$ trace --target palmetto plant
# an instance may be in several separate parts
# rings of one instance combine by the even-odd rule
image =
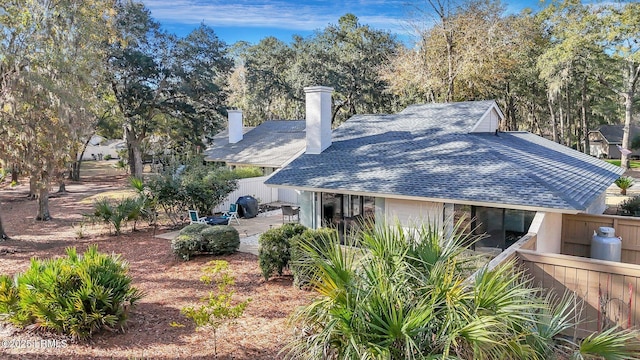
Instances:
[[[471,284],[466,279],[477,259],[462,254],[475,238],[462,234],[459,223],[452,232],[428,225],[409,231],[399,226],[378,225],[360,236],[360,248],[344,248],[328,237],[324,244],[301,241],[301,247],[311,259],[299,266],[307,266],[312,275],[312,286],[319,296],[314,302],[296,312],[291,319],[297,330],[296,335],[284,351],[288,358],[303,359],[547,359],[558,353],[557,334],[571,324],[564,311],[555,311],[515,267],[513,262],[491,271],[479,271]],[[629,347],[617,348],[610,345],[609,350],[632,352]],[[572,350],[580,347],[567,344]]]
[[[615,185],[619,187],[621,189],[621,193],[622,195],[626,195],[627,189],[629,189],[634,183],[634,179],[630,177],[626,176],[621,176],[623,177],[619,177],[615,182]]]
[[[115,255],[110,255],[99,253],[96,246],[92,246],[83,254],[79,256],[74,248],[68,248],[66,257],[45,260],[33,259],[30,267],[23,273],[12,277],[0,275],[0,319],[6,319],[20,327],[31,326],[73,336],[75,338],[84,339],[103,329],[116,331],[124,328],[130,310],[144,294],[131,285],[131,278],[128,274],[128,264]]]

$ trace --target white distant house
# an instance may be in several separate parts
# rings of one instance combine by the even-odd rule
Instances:
[[[93,135],[90,140],[88,145],[83,155],[82,156],[82,160],[99,160],[104,159],[104,157],[108,155],[112,158],[118,158],[118,151],[126,148],[126,144],[124,140],[120,139],[107,139],[99,135]],[[78,156],[80,157],[80,153]]]
[[[300,192],[301,223],[312,228],[334,226],[345,231],[365,219],[377,222],[400,222],[405,226],[428,220],[441,222],[459,211],[469,212],[478,227],[476,231],[490,235],[479,243],[484,247],[504,249],[529,230],[531,224],[543,221],[546,243],[538,242],[540,250],[559,252],[562,214],[601,214],[606,208],[605,200],[606,190],[623,172],[621,168],[527,132],[500,132],[497,127],[504,115],[494,101],[478,101],[414,105],[396,114],[355,115],[333,131],[331,127],[331,87],[305,88],[307,99],[306,151],[271,176],[265,184],[281,189],[294,189]]]

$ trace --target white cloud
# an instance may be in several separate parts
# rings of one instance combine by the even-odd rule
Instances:
[[[245,0],[230,2],[216,0],[212,1],[182,0],[144,0],[144,4],[150,9],[154,18],[161,22],[166,22],[189,25],[195,25],[202,22],[213,27],[219,26],[232,27],[263,27],[292,30],[307,31],[324,28],[329,24],[336,24],[340,16],[348,12],[352,12],[358,16],[361,23],[380,29],[384,29],[394,32],[404,32],[401,25],[401,14],[395,15],[381,13],[379,8],[376,14],[366,15],[372,12],[368,6],[375,6],[384,3],[387,7],[391,3],[378,0],[363,0],[354,3],[352,8],[343,3],[339,3],[323,1],[308,1],[304,3],[283,0],[275,1],[249,1]],[[398,7],[401,2],[394,2]]]

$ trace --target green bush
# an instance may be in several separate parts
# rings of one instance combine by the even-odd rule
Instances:
[[[36,325],[40,328],[72,336],[79,339],[86,339],[102,329],[115,330],[124,328],[130,310],[143,295],[131,285],[131,278],[127,275],[128,265],[117,256],[99,253],[96,246],[92,246],[80,257],[74,248],[67,248],[67,257],[42,260],[32,259],[30,268],[13,279],[5,275],[0,276],[0,311],[10,322],[21,327]]]
[[[173,253],[178,257],[186,261],[190,260],[190,258],[194,255],[202,252],[201,246],[202,244],[202,236],[199,234],[192,234],[181,234],[179,235],[171,241],[171,248]]]
[[[171,241],[171,246],[172,252],[178,257],[188,262],[193,255],[206,253],[216,255],[221,255],[230,254],[236,252],[240,243],[239,233],[236,229],[230,226],[213,226],[205,224],[191,224],[181,230],[179,235]]]
[[[325,228],[321,228],[316,230],[310,229],[305,230],[302,234],[293,237],[290,241],[291,246],[289,267],[293,277],[293,283],[296,287],[305,289],[308,288],[313,277],[310,264],[312,260],[310,254],[300,244],[308,244],[319,250],[318,253],[324,253],[323,249],[330,245],[339,243],[338,235],[335,229]]]
[[[634,215],[638,212],[640,212],[640,195],[639,195],[626,200],[621,203],[620,207],[627,212],[633,215]]]
[[[196,234],[200,234],[203,230],[208,228],[211,227],[210,225],[201,223],[195,223],[187,226],[180,231],[180,235]]]
[[[104,155],[103,159],[105,160],[109,160],[113,159],[113,158],[111,154],[108,154]]]
[[[232,254],[238,250],[240,243],[240,239],[238,231],[234,227],[226,225],[220,226],[211,226],[208,228],[203,230],[200,235],[201,235],[203,243],[203,250],[208,253],[215,255],[221,255]]]
[[[256,167],[238,167],[233,170],[233,171],[239,179],[257,177],[264,176],[263,172],[260,168]]]
[[[290,240],[297,235],[301,234],[307,229],[303,225],[290,223],[274,229],[271,229],[260,235],[259,240],[259,263],[263,276],[267,280],[276,273],[281,276],[284,268],[287,267],[290,259]]]

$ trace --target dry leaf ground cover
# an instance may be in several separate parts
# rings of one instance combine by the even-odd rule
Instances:
[[[6,231],[12,239],[0,243],[0,274],[13,274],[25,270],[32,257],[46,258],[63,255],[66,248],[72,246],[83,252],[90,244],[97,244],[100,251],[119,254],[129,263],[134,285],[146,294],[131,314],[125,333],[100,332],[87,342],[75,342],[67,338],[51,335],[34,330],[24,331],[5,324],[0,326],[0,359],[207,359],[214,358],[211,330],[196,330],[190,320],[180,313],[181,307],[198,305],[199,299],[206,296],[211,287],[199,282],[203,267],[208,261],[216,259],[228,260],[231,272],[236,278],[236,296],[238,300],[252,298],[243,316],[234,323],[218,328],[218,359],[275,359],[292,332],[286,325],[289,314],[298,306],[307,303],[312,294],[293,288],[290,277],[282,277],[266,281],[262,278],[256,255],[241,253],[223,257],[199,256],[188,262],[179,261],[171,254],[169,240],[154,237],[154,229],[140,226],[140,231],[131,232],[129,227],[121,236],[111,236],[105,227],[89,225],[82,227],[83,237],[77,239],[83,214],[90,213],[93,199],[105,193],[117,197],[126,189],[126,175],[94,168],[86,171],[82,182],[66,184],[69,193],[62,195],[54,194],[50,201],[52,222],[35,222],[36,202],[26,199],[28,187],[24,185],[12,188],[5,182],[0,185],[0,212]],[[175,230],[161,225],[155,231],[159,233]]]

